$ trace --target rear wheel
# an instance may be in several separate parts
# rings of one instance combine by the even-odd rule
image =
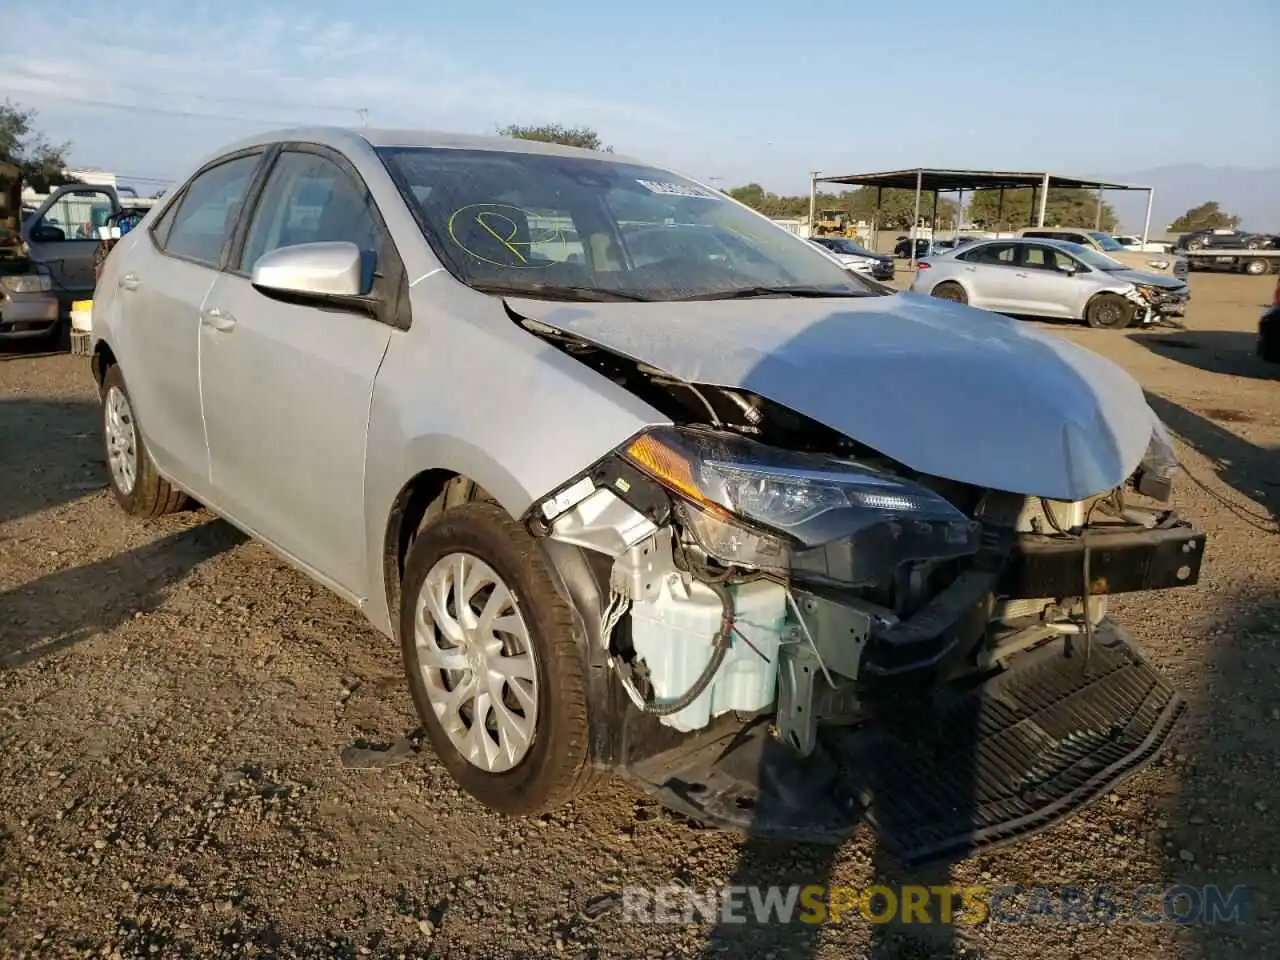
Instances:
[[[507,814],[530,814],[556,807],[581,793],[593,779],[588,736],[585,672],[574,631],[572,611],[554,587],[539,550],[530,535],[497,504],[477,501],[447,510],[422,530],[411,546],[404,576],[399,626],[403,659],[414,704],[434,749],[457,783],[483,804]]]
[[[101,405],[104,448],[110,485],[119,504],[130,516],[155,517],[181,510],[187,503],[186,495],[160,476],[142,438],[125,381],[118,365],[112,365],[107,371],[102,384]]]
[[[1104,293],[1098,295],[1091,300],[1085,310],[1085,319],[1089,326],[1100,329],[1120,329],[1126,327],[1133,321],[1133,305],[1122,297],[1112,293]]]
[[[1188,240],[1186,247],[1188,250],[1197,251],[1203,249],[1205,245],[1203,238],[1197,237]]]
[[[1261,258],[1254,258],[1245,261],[1242,269],[1244,273],[1254,276],[1259,276],[1267,274],[1270,268],[1270,264],[1268,260]]]
[[[967,295],[962,286],[954,282],[946,281],[937,285],[931,292],[931,296],[940,299],[962,304],[968,304]]]
[[[1261,238],[1254,237],[1246,241],[1244,245],[1246,249],[1255,250],[1260,248],[1262,244]]]

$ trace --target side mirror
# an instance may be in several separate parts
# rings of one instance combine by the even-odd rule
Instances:
[[[59,242],[67,240],[65,231],[58,227],[42,223],[31,228],[28,236],[29,242]]]
[[[372,280],[359,247],[350,241],[306,243],[279,248],[262,256],[253,267],[251,281],[254,287],[267,292],[325,299],[359,297],[367,293]]]
[[[1078,268],[1075,263],[1068,261],[1059,265],[1058,269],[1065,274],[1069,276],[1073,276],[1077,274]]]

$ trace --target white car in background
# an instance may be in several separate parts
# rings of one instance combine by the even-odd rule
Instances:
[[[1144,242],[1140,236],[1132,235],[1115,235],[1111,238],[1126,250],[1147,253],[1172,253],[1174,248],[1173,243],[1153,241]]]

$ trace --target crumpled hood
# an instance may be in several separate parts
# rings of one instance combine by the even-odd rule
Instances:
[[[529,299],[507,300],[512,311],[693,382],[747,390],[784,405],[921,472],[1002,491],[1074,501],[1121,485],[1137,467],[1151,439],[1154,417],[1137,382],[1117,365],[1061,338],[997,314],[910,293],[834,299],[781,298],[663,303],[558,303]]]
[[[1186,281],[1167,274],[1162,274],[1130,269],[1111,272],[1111,277],[1132,283],[1159,287],[1163,289],[1180,290],[1187,286]]]

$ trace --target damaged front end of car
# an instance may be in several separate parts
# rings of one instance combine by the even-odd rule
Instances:
[[[684,381],[569,336],[538,332],[655,404],[674,424],[646,430],[535,504],[525,519],[565,581],[593,648],[592,725],[596,762],[631,779],[671,808],[706,823],[766,838],[831,844],[865,821],[904,864],[960,855],[1020,837],[1058,821],[1149,761],[1170,735],[1183,703],[1105,610],[1108,595],[1193,585],[1198,579],[1205,538],[1169,510],[1130,501],[1169,497],[1177,460],[1157,420],[1146,457],[1124,485],[1074,503],[1009,493],[915,472],[780,404],[751,392]]]

